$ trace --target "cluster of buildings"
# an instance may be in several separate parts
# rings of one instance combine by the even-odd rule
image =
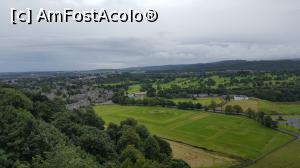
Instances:
[[[237,101],[244,100],[249,100],[249,97],[245,95],[224,95],[220,96],[224,99],[227,99],[229,96],[229,98]],[[215,94],[200,93],[198,94],[193,94],[192,97],[195,98],[199,98],[214,97],[218,97],[221,95]]]
[[[100,88],[97,89],[81,91],[81,93],[79,94],[73,95],[69,97],[69,101],[70,99],[71,103],[67,104],[67,109],[71,110],[80,108],[81,107],[85,107],[95,103],[97,104],[104,103],[112,99],[113,93],[112,91]]]

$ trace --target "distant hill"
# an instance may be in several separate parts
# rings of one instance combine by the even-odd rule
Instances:
[[[300,59],[293,60],[272,60],[256,61],[236,60],[222,61],[210,63],[185,64],[171,65],[152,66],[140,67],[135,67],[119,69],[105,69],[70,71],[52,71],[30,72],[6,72],[0,73],[0,79],[35,77],[50,76],[80,75],[84,74],[88,74],[92,75],[97,74],[110,74],[126,72],[135,72],[139,73],[144,72],[203,72],[226,71],[273,71],[271,72],[280,71],[300,71]]]
[[[166,72],[170,71],[187,72],[193,72],[216,71],[238,71],[242,70],[257,71],[300,71],[300,60],[272,60],[256,61],[234,60],[230,60],[228,61],[224,61],[209,63],[186,64],[178,65],[166,65],[158,66],[140,67],[123,69],[123,70],[132,71],[162,71]]]

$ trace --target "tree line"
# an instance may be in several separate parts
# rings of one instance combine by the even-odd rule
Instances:
[[[227,105],[225,108],[225,114],[243,114],[243,113],[249,118],[255,120],[265,126],[271,128],[277,128],[277,121],[274,121],[271,116],[266,114],[263,112],[255,112],[253,109],[249,108],[247,110],[243,111],[242,107],[238,105],[231,106],[233,105]]]
[[[168,99],[157,97],[153,97],[135,98],[130,98],[126,96],[124,96],[123,92],[118,92],[120,93],[115,93],[112,99],[114,103],[120,104],[123,105],[134,105],[153,106],[171,107],[175,107],[179,109],[202,109],[205,107],[200,103],[194,103],[190,101],[187,101],[175,103],[174,101]]]

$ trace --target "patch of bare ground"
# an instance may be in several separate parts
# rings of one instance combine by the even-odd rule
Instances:
[[[214,153],[206,151],[202,149],[187,145],[172,141],[168,141],[170,144],[173,151],[173,155],[175,159],[181,159],[187,162],[192,168],[207,167],[227,167],[231,165],[233,165],[237,163],[237,161],[231,158]]]

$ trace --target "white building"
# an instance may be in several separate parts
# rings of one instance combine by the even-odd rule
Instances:
[[[146,96],[147,94],[147,92],[138,92],[136,93],[132,93],[125,95],[128,96],[130,98],[142,98]]]
[[[249,98],[247,96],[243,95],[234,95],[233,98],[235,100],[248,100]]]

